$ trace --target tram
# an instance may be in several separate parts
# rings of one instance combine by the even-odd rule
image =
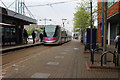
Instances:
[[[43,40],[44,44],[61,44],[66,42],[71,41],[72,36],[71,36],[70,32],[66,30],[58,25],[46,25],[43,32]]]

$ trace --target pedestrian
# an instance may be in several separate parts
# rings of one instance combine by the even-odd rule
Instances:
[[[119,47],[118,46],[118,39],[120,34],[118,33],[114,41],[115,43],[115,48]]]
[[[27,38],[28,38],[28,34],[26,30],[24,28],[24,36],[25,44],[27,44],[28,43]]]
[[[36,35],[34,31],[32,32],[33,44],[35,43],[35,39]]]
[[[42,43],[43,39],[43,35],[44,34],[40,33],[40,40]]]

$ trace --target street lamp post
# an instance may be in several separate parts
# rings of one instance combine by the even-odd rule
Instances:
[[[106,41],[107,35],[107,1],[105,1],[104,4],[104,30],[103,43],[103,51],[106,51],[107,49]],[[106,62],[104,62],[106,65],[107,56],[106,54],[104,60]]]
[[[120,53],[120,21],[119,23],[119,31],[118,42],[118,53]],[[120,20],[120,0],[119,1],[119,22]]]
[[[64,28],[64,24],[67,19],[62,19],[63,26]]]
[[[46,26],[46,22],[48,21],[52,21],[52,19],[48,19],[44,18],[46,19],[42,19],[38,20],[40,21],[44,20],[45,22],[44,26]]]
[[[118,42],[118,52],[120,55],[120,22],[118,23],[119,25],[119,29]],[[120,0],[119,1],[119,20],[117,21],[120,21]],[[119,54],[117,57],[117,66],[119,66]]]
[[[104,32],[103,41],[103,45],[104,49],[103,47],[104,51],[106,51],[106,44],[107,32],[107,2],[104,2]]]
[[[91,18],[90,22],[91,30],[91,36],[90,45],[90,49],[92,49],[92,28],[93,30],[92,21],[92,0],[90,0],[91,12]]]
[[[102,45],[101,45],[103,48],[103,41],[104,29],[104,0],[102,0],[102,40],[101,38]]]

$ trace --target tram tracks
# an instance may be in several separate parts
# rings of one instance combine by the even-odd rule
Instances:
[[[17,63],[22,62],[23,62],[32,58],[38,55],[39,55],[48,49],[52,48],[54,47],[51,47],[47,46],[49,47],[43,46],[37,46],[39,47],[34,47],[34,49],[29,48],[32,50],[26,51],[26,49],[24,50],[20,50],[16,52],[14,51],[15,52],[7,55],[3,55],[2,58],[2,68],[5,69],[5,68]],[[36,48],[38,49],[35,49]],[[27,48],[27,50],[28,50],[28,49]],[[18,56],[18,54],[19,54],[19,55]]]

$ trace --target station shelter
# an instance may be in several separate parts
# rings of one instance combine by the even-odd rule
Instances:
[[[1,17],[0,24],[0,30],[1,28],[0,32],[2,35],[1,34],[2,38],[2,42],[1,40],[2,44],[1,42],[2,45],[8,44],[12,45],[10,44],[16,44],[14,45],[18,44],[16,45],[20,44],[23,44],[24,38],[23,33],[24,29],[24,25],[36,24],[37,21],[35,21],[37,20],[30,17],[20,14],[10,10],[6,9],[2,7],[0,7],[0,13]]]

